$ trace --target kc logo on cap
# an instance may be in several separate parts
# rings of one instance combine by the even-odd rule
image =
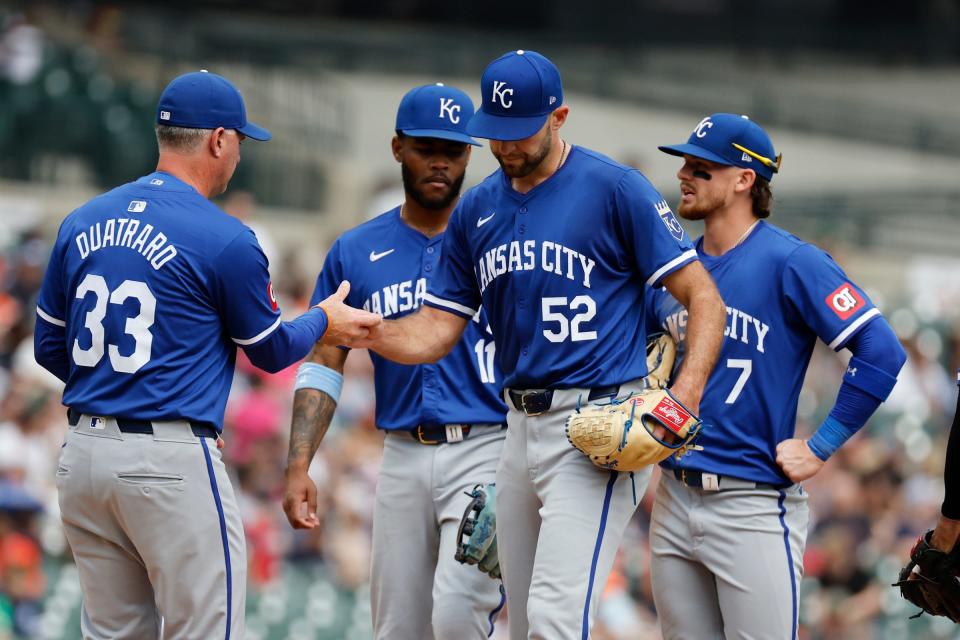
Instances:
[[[503,108],[508,109],[512,106],[513,102],[512,99],[507,101],[506,95],[513,95],[513,88],[505,88],[507,83],[502,81],[495,81],[493,83],[492,101],[499,101]]]
[[[692,156],[722,165],[739,167],[753,170],[761,177],[769,181],[778,170],[783,156],[776,154],[770,136],[758,125],[746,116],[724,113],[716,113],[702,119],[692,131],[687,142],[683,144],[657,147],[663,152],[677,156]]]
[[[445,116],[454,124],[458,124],[460,121],[460,115],[461,107],[459,104],[455,104],[453,98],[440,98],[440,109],[439,116],[442,120]]]
[[[466,120],[462,114],[473,112],[473,103],[469,96],[458,88],[445,86],[442,82],[413,88],[404,95],[398,107],[395,130],[411,137],[433,138],[449,140],[479,146],[479,143],[466,133]]]
[[[563,103],[562,85],[559,71],[551,61],[537,52],[520,49],[503,55],[488,65],[481,79],[481,106],[468,123],[467,130],[470,135],[497,140],[521,140],[533,135],[542,128],[549,115]]]

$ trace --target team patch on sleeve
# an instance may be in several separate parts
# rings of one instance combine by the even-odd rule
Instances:
[[[661,219],[672,235],[678,242],[683,240],[684,233],[684,229],[675,216],[665,200],[661,200],[654,206]]]
[[[855,289],[851,284],[845,282],[826,297],[825,301],[830,309],[842,320],[846,320],[859,310],[865,306],[865,300]]]
[[[273,311],[278,311],[278,303],[272,286],[272,282],[268,282],[267,293],[270,304]]]

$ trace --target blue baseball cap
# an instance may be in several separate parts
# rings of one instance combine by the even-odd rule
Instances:
[[[242,96],[238,90],[227,80],[221,76],[205,71],[186,73],[177,77],[168,84],[161,95],[158,106],[157,123],[161,124],[188,128],[213,129],[220,127],[234,130],[254,140],[265,141],[272,139],[271,133],[266,129],[248,121]]]
[[[716,113],[702,119],[693,131],[685,144],[657,147],[662,151],[670,155],[681,156],[687,155],[724,165],[752,169],[759,175],[768,180],[772,180],[773,175],[778,172],[783,156],[776,154],[772,141],[765,131],[746,116],[724,113]]]
[[[467,133],[477,137],[496,140],[520,140],[530,137],[542,128],[549,115],[563,103],[562,83],[558,69],[549,59],[534,51],[517,50],[503,55],[488,65],[481,78],[481,106],[467,125]]]
[[[456,88],[437,83],[414,88],[404,95],[398,108],[395,130],[411,137],[437,138],[479,146],[481,144],[466,133],[466,125],[474,109],[472,101],[466,93]]]

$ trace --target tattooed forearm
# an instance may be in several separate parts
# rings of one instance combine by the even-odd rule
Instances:
[[[325,393],[314,389],[299,389],[295,394],[292,415],[291,432],[287,463],[288,467],[297,466],[308,467],[314,456],[329,426],[337,403]]]

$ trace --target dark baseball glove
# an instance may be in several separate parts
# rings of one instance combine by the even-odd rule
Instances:
[[[960,622],[960,582],[958,582],[958,569],[960,569],[960,545],[956,545],[949,554],[933,547],[929,543],[933,531],[929,531],[920,537],[911,552],[908,564],[901,570],[898,581],[893,586],[900,587],[902,597],[922,609],[914,617],[919,617],[924,612],[934,615],[949,617],[955,623]]]
[[[457,536],[458,544],[454,559],[462,563],[476,565],[479,569],[494,579],[501,579],[497,547],[495,506],[496,502],[496,484],[478,485],[467,495],[472,498],[465,511],[459,527]]]

